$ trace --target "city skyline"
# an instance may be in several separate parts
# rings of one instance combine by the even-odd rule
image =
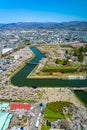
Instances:
[[[86,13],[87,11],[86,4],[87,6],[87,1],[85,0],[66,0],[56,0],[52,1],[48,0],[36,0],[30,1],[26,0],[24,1],[18,0],[20,1],[14,0],[5,0],[0,2],[0,23],[4,23],[21,22],[56,22],[73,21],[87,21],[87,17]]]

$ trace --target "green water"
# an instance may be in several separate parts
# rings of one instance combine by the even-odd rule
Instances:
[[[23,68],[16,74],[11,78],[11,83],[15,85],[20,87],[27,86],[31,87],[31,86],[35,85],[39,87],[87,87],[87,80],[70,80],[54,79],[48,79],[50,78],[44,79],[32,79],[34,78],[30,79],[26,79],[26,78],[31,72],[35,67],[37,65],[33,64],[34,65],[30,64],[28,65],[27,65]],[[45,57],[45,55],[39,52],[35,47],[31,47],[31,49],[34,53],[36,56],[32,61],[32,62],[36,63],[40,63],[39,62],[43,57]]]
[[[74,92],[76,96],[80,99],[81,103],[82,101],[87,108],[87,92],[82,90],[75,90]]]

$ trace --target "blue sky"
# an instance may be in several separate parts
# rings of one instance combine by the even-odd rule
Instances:
[[[83,21],[87,21],[87,0],[0,0],[0,23],[4,23],[19,22],[55,22],[72,21],[78,20]]]

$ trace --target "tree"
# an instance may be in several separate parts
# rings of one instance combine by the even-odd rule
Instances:
[[[55,63],[58,64],[60,63],[60,60],[58,59],[56,59]]]
[[[51,123],[47,120],[46,119],[46,124],[47,126],[51,126]]]
[[[25,39],[24,42],[25,45],[30,45],[30,40],[29,39]]]
[[[84,57],[83,53],[79,53],[78,58],[78,59],[81,63],[82,61],[83,63]]]
[[[70,129],[70,124],[67,120],[63,119],[62,121],[61,119],[61,129],[65,129],[66,130]]]
[[[56,59],[55,63],[57,64],[66,65],[68,61],[66,59],[62,60]]]
[[[65,51],[66,55],[68,54],[68,50]]]
[[[64,59],[63,61],[62,59],[62,65],[67,65],[68,61]]]
[[[84,59],[83,48],[82,47],[80,48],[76,48],[74,51],[74,56],[77,56],[79,61],[82,62]]]

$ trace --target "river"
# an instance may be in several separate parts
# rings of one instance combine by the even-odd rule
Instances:
[[[46,87],[86,87],[87,85],[87,80],[71,80],[55,79],[51,79],[53,78],[49,79],[50,78],[44,79],[45,78],[38,79],[32,78],[28,79],[26,78],[36,66],[35,64],[31,64],[27,65],[27,63],[24,67],[11,78],[11,82],[13,85],[21,87],[26,86],[33,87],[31,86]],[[39,63],[40,60],[45,57],[45,55],[39,52],[35,47],[31,47],[31,49],[35,55],[35,56],[34,60],[33,58],[31,62],[35,63]]]

